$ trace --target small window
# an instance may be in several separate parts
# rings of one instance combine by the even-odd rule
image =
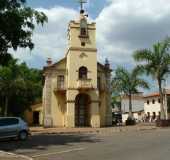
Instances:
[[[81,46],[85,46],[85,42],[81,42]]]
[[[64,75],[59,75],[57,79],[58,87],[64,87]]]
[[[158,100],[158,103],[160,103],[160,97]]]
[[[86,67],[80,67],[79,70],[79,79],[87,79],[87,71],[88,71]]]
[[[5,126],[6,124],[5,119],[0,119],[0,126]]]
[[[155,104],[155,100],[153,98],[152,103],[153,104]]]
[[[15,118],[9,118],[8,123],[8,125],[15,125],[19,123],[19,120]]]
[[[19,123],[19,120],[15,118],[4,118],[0,119],[0,126],[4,126],[15,125]]]
[[[150,112],[147,112],[147,116],[150,117]]]
[[[147,100],[147,104],[149,105],[149,100]]]

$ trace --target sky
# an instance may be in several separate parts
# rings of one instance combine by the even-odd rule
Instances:
[[[103,63],[107,57],[111,64],[113,71],[118,64],[127,68],[131,68],[136,65],[132,57],[133,52],[138,49],[146,48],[150,48],[154,43],[164,39],[166,36],[170,35],[170,0],[101,0],[88,0],[88,2],[85,7],[85,8],[88,13],[90,21],[95,21],[97,25],[97,36],[98,60]],[[39,26],[36,27],[33,37],[33,41],[35,44],[34,50],[30,51],[27,49],[20,49],[13,53],[14,56],[22,61],[26,61],[27,64],[31,67],[38,68],[42,68],[45,64],[48,57],[52,58],[54,62],[55,62],[64,57],[67,47],[67,27],[70,20],[78,19],[79,13],[79,5],[76,0],[27,0],[27,4],[32,7],[40,11],[43,11],[48,17],[48,24],[45,24],[43,27]],[[155,88],[155,83],[152,83],[152,88]]]

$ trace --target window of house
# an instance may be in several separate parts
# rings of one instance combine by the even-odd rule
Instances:
[[[64,88],[64,75],[59,75],[57,80],[58,86],[58,87],[63,88]]]
[[[155,100],[153,98],[152,103],[153,104],[155,104]]]
[[[160,103],[160,97],[158,100],[158,103]]]
[[[147,112],[147,116],[150,117],[150,112]]]
[[[147,100],[147,104],[149,105],[149,100]]]
[[[152,117],[153,121],[156,117],[156,112],[153,112]]]
[[[80,67],[79,70],[79,79],[87,79],[87,72],[88,72],[87,68],[83,66],[84,67]]]

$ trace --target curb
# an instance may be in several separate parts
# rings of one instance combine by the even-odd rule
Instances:
[[[154,127],[142,128],[138,127],[140,128],[134,128],[136,129],[130,128],[116,128],[108,130],[106,129],[107,130],[103,130],[97,129],[99,130],[84,131],[65,131],[67,132],[63,131],[52,131],[50,132],[46,131],[48,132],[42,131],[44,132],[38,131],[32,131],[32,133],[30,134],[35,135],[43,135],[58,134],[91,134],[95,133],[93,134],[109,133],[117,133],[121,132],[134,131],[139,131],[152,130],[156,130],[160,128],[158,127]]]
[[[3,160],[4,160],[8,159],[6,160],[11,159],[13,159],[16,160],[14,159],[18,160],[18,158],[21,158],[23,160],[34,160],[32,158],[24,155],[21,155],[8,152],[2,151],[0,151],[0,158],[2,155]]]
[[[34,131],[30,133],[32,134],[30,135],[38,135],[42,134],[40,135],[53,134],[79,134],[90,133],[88,134],[93,133],[98,133],[101,131],[80,131],[72,132],[74,131],[66,132],[54,132],[56,131],[50,132],[44,132]]]

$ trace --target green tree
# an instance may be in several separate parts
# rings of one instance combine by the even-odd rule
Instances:
[[[118,111],[121,111],[121,99],[120,95],[118,96],[119,95],[116,96],[112,96],[112,101],[111,102],[113,110],[114,109],[118,109]]]
[[[153,45],[152,49],[145,49],[137,50],[134,54],[133,56],[136,61],[138,62],[142,62],[142,66],[140,63],[139,67],[148,75],[150,75],[154,78],[153,79],[157,80],[158,85],[159,89],[160,98],[161,110],[161,119],[165,119],[166,118],[165,111],[163,104],[163,93],[162,82],[169,73],[170,71],[169,69],[170,65],[170,51],[169,53],[170,45],[170,39],[169,37],[164,40]]]
[[[8,64],[11,59],[12,61],[12,56],[11,55],[7,53],[8,54],[0,54],[0,65],[4,66]]]
[[[131,71],[129,71],[122,67],[118,67],[115,71],[115,75],[112,81],[113,90],[115,90],[121,94],[127,95],[129,99],[129,119],[132,119],[132,94],[138,93],[138,89],[139,87],[144,88],[149,88],[149,87],[146,81],[141,78],[140,79],[141,71],[141,70],[137,68],[136,68]]]
[[[22,116],[23,112],[30,107],[30,105],[41,99],[42,91],[42,73],[40,70],[34,69],[29,69],[25,63],[19,64],[18,64],[16,59],[11,59],[8,64],[4,66],[0,65],[0,101],[1,111],[4,116],[10,115],[17,116]]]
[[[21,83],[19,81],[18,76],[17,78],[18,72],[18,68],[16,64],[16,60],[11,60],[8,65],[10,66],[6,67],[8,66],[0,66],[0,92],[2,101],[2,105],[4,106],[3,110],[4,114],[4,116],[7,116],[9,100],[11,97],[15,89],[19,82],[20,85]],[[12,65],[12,69],[11,67]]]
[[[26,5],[26,0],[1,0],[0,3],[0,54],[4,54],[8,53],[8,50],[11,49],[17,50],[18,47],[24,48],[29,47],[27,48],[33,49],[34,45],[32,41],[32,37],[33,31],[35,27],[35,24],[39,24],[43,25],[45,21],[46,22],[47,22],[47,18],[45,14],[43,12],[39,12],[31,8]]]
[[[120,92],[117,92],[117,90],[112,90],[112,102],[111,100],[112,108],[118,107],[116,108],[119,109],[121,112],[121,97]]]

